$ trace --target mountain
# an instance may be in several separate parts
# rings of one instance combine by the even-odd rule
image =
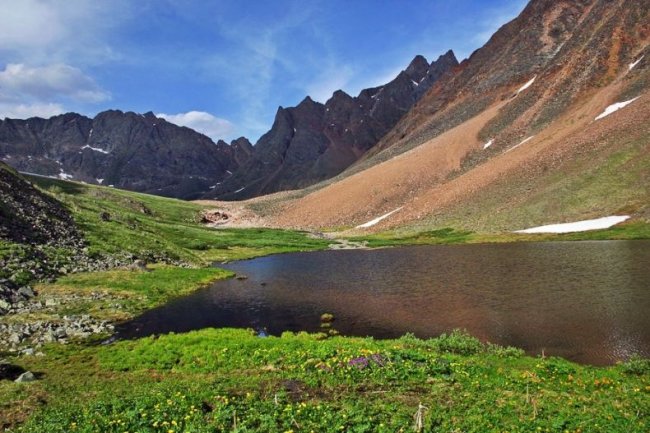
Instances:
[[[93,119],[74,113],[70,113],[46,119],[34,118],[23,120],[6,119],[0,122],[0,155],[2,159],[20,171],[70,179],[160,195],[184,198],[195,198],[227,177],[249,158],[252,152],[252,145],[243,137],[228,145],[221,140],[216,145],[211,139],[188,128],[177,126],[157,117],[151,112],[141,115],[135,113],[112,110],[100,113]]]
[[[251,158],[221,184],[206,195],[223,199],[242,199],[284,190],[301,188],[336,175],[358,160],[386,134],[435,82],[459,64],[451,50],[429,64],[423,56],[416,56],[403,72],[386,85],[363,90],[355,98],[338,89],[324,105],[307,97],[295,107],[278,108],[272,128],[258,140]]]
[[[459,63],[450,51],[430,64],[421,56],[416,56],[406,69],[387,85],[364,90],[355,98],[338,90],[326,104],[316,103],[308,97],[296,107],[279,108],[272,128],[253,146],[244,136],[228,144],[221,139],[215,143],[209,138],[188,128],[178,126],[156,117],[153,113],[139,114],[112,110],[100,113],[93,119],[72,112],[47,119],[33,118],[25,120],[6,119],[0,122],[0,158],[20,171],[75,180],[177,198],[192,199],[204,196],[231,199],[248,197],[310,185],[337,174],[356,161],[379,141],[433,84]]]
[[[457,227],[484,231],[514,230],[544,224],[623,214],[647,220],[650,216],[649,172],[650,162],[650,67],[650,10],[644,0],[584,0],[576,1],[532,0],[517,18],[500,28],[485,45],[455,68],[456,73],[442,76],[379,142],[344,172],[273,209],[275,225],[312,228],[331,227],[353,227],[394,211],[369,230]],[[604,117],[616,107],[624,107]]]

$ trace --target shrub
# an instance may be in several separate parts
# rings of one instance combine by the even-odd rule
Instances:
[[[431,341],[433,347],[442,352],[446,352],[464,355],[472,355],[483,351],[485,346],[476,338],[470,335],[464,330],[455,329],[449,334],[444,333]]]

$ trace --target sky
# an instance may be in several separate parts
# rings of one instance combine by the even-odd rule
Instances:
[[[525,6],[526,0],[199,0],[0,0],[0,110],[0,118],[48,117],[70,111],[92,116],[109,108],[142,113],[150,111],[176,124],[191,127],[213,138],[229,141],[240,136],[247,136],[253,143],[271,127],[278,106],[295,106],[307,95],[323,103],[339,88],[355,96],[361,89],[383,84],[391,80],[419,53],[431,62],[451,48],[460,61],[484,44],[499,27],[517,16]]]

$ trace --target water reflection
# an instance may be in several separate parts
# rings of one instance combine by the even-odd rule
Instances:
[[[278,255],[230,264],[226,267],[249,278],[245,280],[228,280],[149,312],[121,327],[118,335],[125,338],[175,331],[179,332],[208,327],[250,327],[274,334],[287,330],[319,331],[319,314],[329,312],[336,314],[335,328],[343,334],[394,338],[410,331],[421,337],[435,336],[455,328],[464,328],[483,340],[521,347],[533,354],[546,353],[594,364],[608,364],[637,352],[650,357],[650,241],[602,241],[589,242],[409,247],[371,251],[335,251]]]

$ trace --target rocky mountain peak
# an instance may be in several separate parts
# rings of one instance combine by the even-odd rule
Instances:
[[[341,90],[336,90],[324,105],[307,96],[295,107],[278,109],[273,126],[256,144],[251,158],[238,171],[206,196],[224,199],[240,199],[277,191],[304,187],[336,175],[356,161],[385,135],[431,85],[445,72],[457,64],[454,54],[450,51],[440,57],[439,62],[431,64],[421,55],[415,56],[408,66],[395,79],[383,86],[362,90],[356,98]]]
[[[429,68],[429,64],[425,57],[421,55],[416,55],[405,70],[405,74],[410,78],[417,81],[423,77],[426,73]]]

